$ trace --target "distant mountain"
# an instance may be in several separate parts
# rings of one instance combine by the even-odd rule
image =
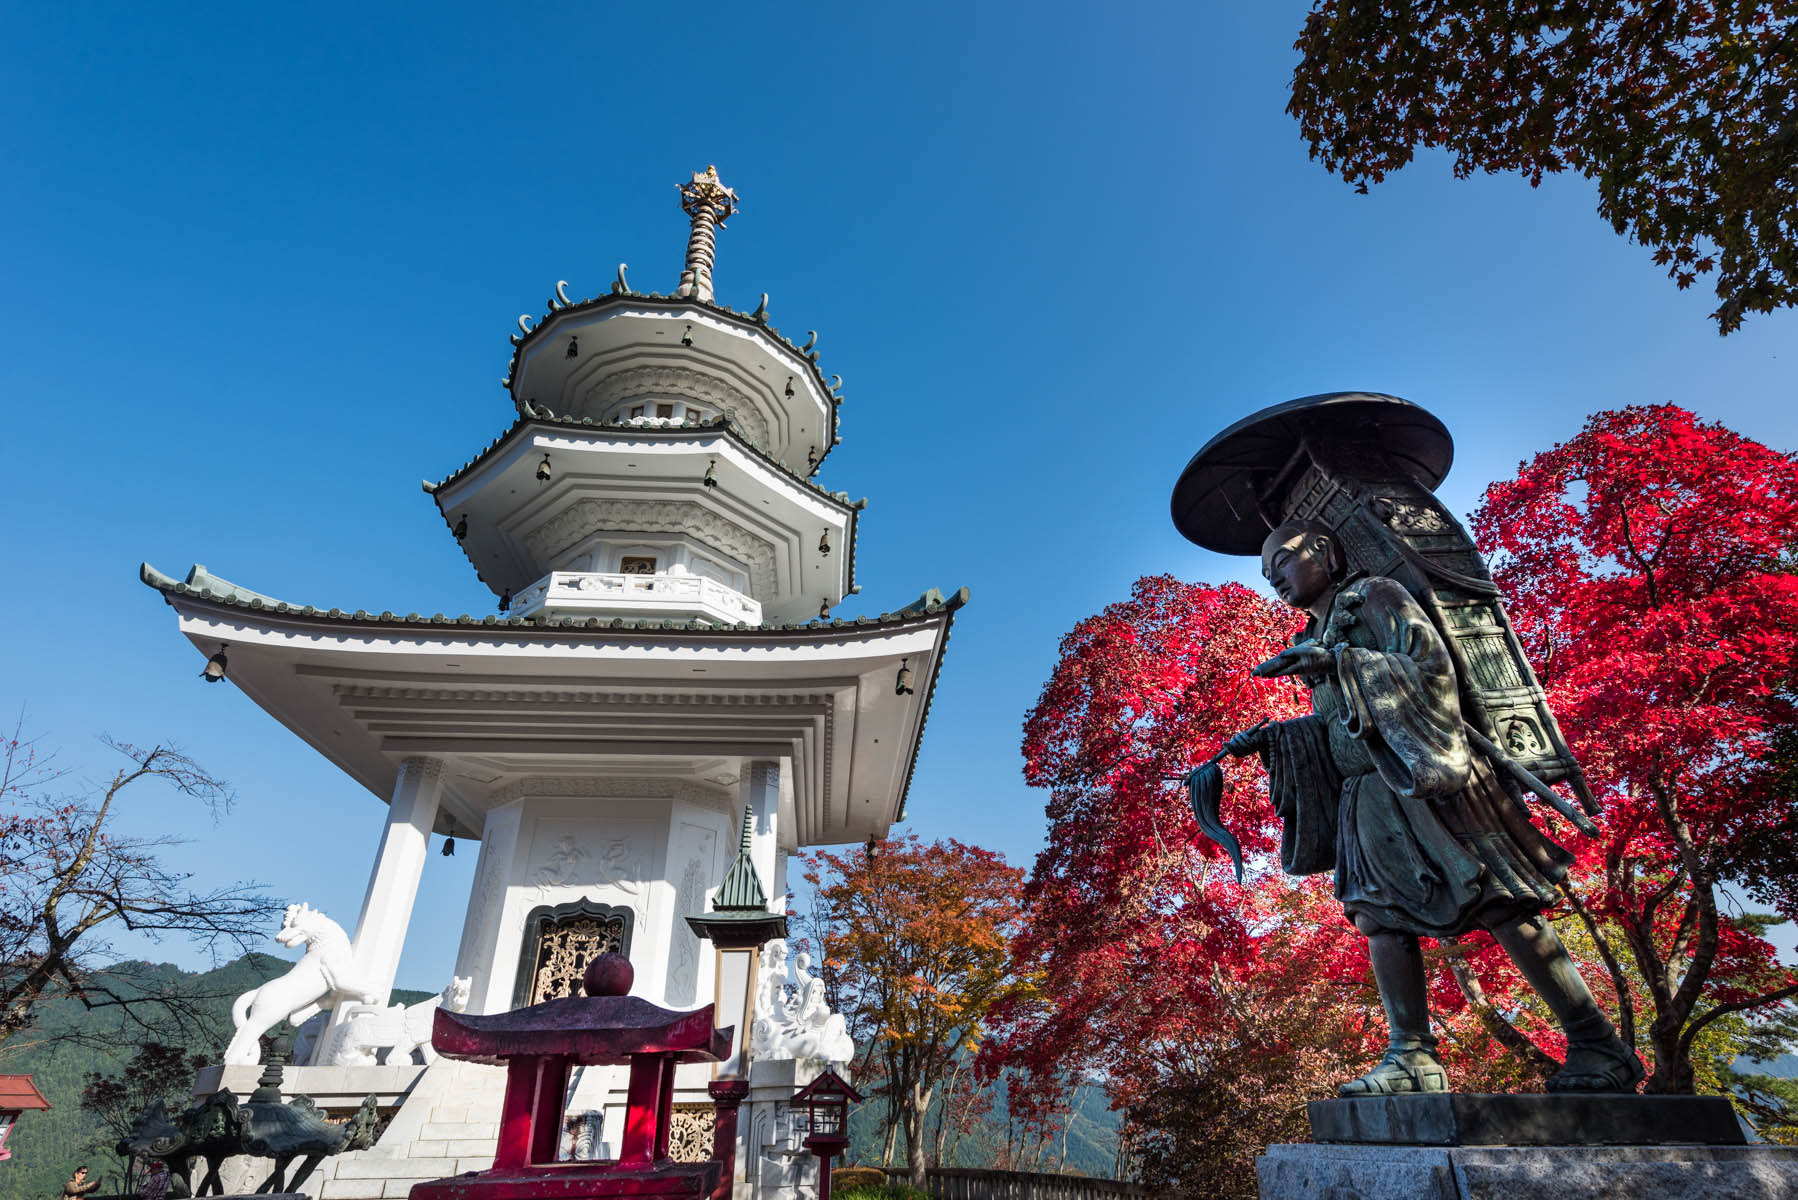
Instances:
[[[1744,1073],[1758,1074],[1781,1078],[1798,1078],[1798,1055],[1784,1054],[1773,1060],[1764,1061],[1745,1058],[1739,1059],[1734,1064],[1735,1069]]]
[[[137,1031],[126,1028],[118,1014],[102,1010],[89,1011],[77,1001],[64,998],[43,1005],[38,1027],[14,1040],[17,1044],[36,1043],[18,1051],[0,1046],[0,1074],[31,1074],[53,1109],[23,1114],[6,1142],[13,1158],[0,1163],[0,1196],[8,1200],[56,1200],[76,1165],[89,1164],[91,1175],[108,1179],[99,1194],[106,1196],[121,1165],[98,1121],[80,1108],[81,1094],[89,1072],[114,1073],[129,1059],[139,1041]],[[230,1004],[239,995],[285,972],[293,963],[269,955],[251,954],[210,971],[191,973],[169,964],[127,963],[108,975],[108,985],[141,992],[162,991],[194,998],[203,1015],[203,1030],[186,1040],[185,1051],[217,1063],[233,1031]],[[56,1041],[53,1035],[81,1024],[113,1040],[113,1050]],[[411,1003],[433,993],[394,989],[393,1001]]]
[[[1066,1129],[1066,1155],[1062,1156],[1062,1139],[1058,1136],[1053,1145],[1045,1149],[1034,1169],[1046,1173],[1065,1171],[1097,1178],[1113,1178],[1116,1168],[1121,1115],[1110,1108],[1101,1087],[1082,1088]],[[946,1152],[943,1167],[994,1168],[1006,1146],[1011,1117],[1002,1080],[990,1088],[991,1111]],[[845,1162],[869,1165],[880,1161],[885,1120],[885,1104],[877,1098],[858,1106],[850,1116],[851,1147]],[[926,1133],[934,1139],[939,1106],[933,1105],[925,1120]],[[897,1138],[896,1165],[903,1165],[905,1151],[903,1132]]]

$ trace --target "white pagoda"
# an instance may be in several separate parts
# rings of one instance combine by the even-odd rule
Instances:
[[[768,324],[767,301],[745,314],[713,300],[714,235],[737,201],[710,168],[680,188],[692,228],[679,287],[670,295],[630,291],[622,265],[608,295],[575,302],[561,283],[543,318],[521,317],[507,384],[517,417],[499,438],[426,492],[500,611],[484,616],[352,611],[281,602],[194,567],[183,581],[143,566],[208,666],[390,806],[361,911],[283,1088],[343,1113],[374,1091],[390,1121],[375,1148],[329,1160],[304,1188],[328,1198],[404,1195],[410,1181],[482,1168],[492,1160],[500,1069],[438,1059],[405,1036],[406,1010],[387,1007],[432,834],[481,843],[448,1000],[484,1014],[570,993],[591,955],[622,950],[637,969],[634,993],[671,1008],[717,1003],[719,1024],[740,1026],[731,1062],[681,1068],[677,1112],[691,1107],[695,1148],[711,1136],[704,1084],[722,1069],[752,1078],[737,1160],[738,1196],[789,1194],[806,1167],[783,1101],[828,1060],[833,1026],[802,966],[789,970],[783,943],[737,964],[694,931],[727,873],[782,911],[788,856],[804,847],[882,838],[899,821],[954,614],[968,595],[935,592],[881,616],[831,620],[829,611],[853,592],[859,502],[811,481],[837,439],[840,397],[820,372],[813,339],[798,347]],[[605,1158],[621,1084],[594,1068],[569,1108],[594,1115],[568,1152]],[[204,1071],[196,1089],[250,1090],[258,1068],[240,1063]]]

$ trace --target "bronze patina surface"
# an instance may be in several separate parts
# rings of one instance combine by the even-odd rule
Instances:
[[[1572,856],[1532,820],[1528,798],[1546,804],[1587,833],[1597,807],[1506,618],[1500,598],[1470,537],[1432,494],[1452,460],[1452,444],[1442,423],[1409,401],[1371,393],[1332,393],[1279,405],[1234,424],[1195,456],[1176,487],[1172,509],[1182,534],[1206,547],[1238,554],[1258,545],[1264,575],[1282,600],[1310,616],[1291,648],[1253,669],[1260,676],[1296,676],[1310,688],[1312,714],[1242,732],[1225,744],[1226,754],[1261,756],[1284,830],[1282,866],[1294,875],[1332,871],[1345,914],[1365,936],[1390,1029],[1389,1049],[1379,1065],[1340,1089],[1346,1098],[1448,1091],[1431,1028],[1420,939],[1489,930],[1555,1015],[1568,1037],[1568,1059],[1549,1089],[1568,1092],[1634,1092],[1644,1070],[1597,1006],[1542,911],[1551,905]],[[1195,770],[1192,789],[1202,823],[1215,817],[1215,789]],[[1572,791],[1572,802],[1551,789],[1556,782]]]

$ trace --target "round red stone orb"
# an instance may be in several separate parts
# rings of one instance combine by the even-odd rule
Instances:
[[[634,981],[634,969],[626,956],[615,953],[607,953],[596,958],[588,964],[583,976],[583,986],[586,993],[593,996],[621,996],[628,993]]]

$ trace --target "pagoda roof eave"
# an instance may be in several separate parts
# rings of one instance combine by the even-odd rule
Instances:
[[[592,432],[598,434],[625,435],[638,440],[679,440],[723,434],[752,458],[776,471],[788,481],[847,512],[866,507],[866,501],[851,501],[846,493],[828,490],[800,474],[746,438],[727,418],[717,417],[706,423],[660,425],[608,422],[558,415],[537,404],[530,413],[521,413],[517,420],[471,459],[440,481],[425,483],[425,491],[434,497],[451,488],[489,459],[503,450],[508,441],[533,424]]]
[[[507,617],[331,610],[283,602],[221,579],[198,565],[181,581],[143,563],[139,574],[181,617],[184,635],[205,655],[221,637],[231,642],[232,678],[237,679],[235,655],[263,653],[255,645],[293,647],[309,641],[339,647],[328,652],[352,666],[361,666],[354,645],[369,638],[456,657],[478,644],[501,653],[547,652],[560,645],[583,655],[625,653],[686,655],[689,648],[709,654],[739,646],[788,655],[816,648],[841,661],[870,663],[911,653],[922,696],[902,765],[903,777],[858,796],[880,798],[874,811],[853,821],[875,821],[875,833],[905,819],[911,785],[955,615],[970,599],[966,587],[946,597],[932,588],[906,607],[872,617],[714,627],[692,621],[549,617]],[[240,682],[251,699],[384,800],[390,788],[394,750],[384,765],[372,744],[351,763],[347,741],[326,730],[307,732],[276,710],[285,702],[256,692]],[[830,834],[835,817],[803,819],[802,845],[844,843],[844,834]],[[455,836],[479,837],[478,815],[471,808],[456,823]],[[846,803],[848,780],[840,776],[838,786],[822,788],[826,803]],[[353,627],[359,636],[343,641]]]
[[[874,616],[774,623],[721,625],[698,621],[633,618],[565,617],[546,615],[519,617],[457,615],[356,611],[292,604],[257,593],[211,574],[196,563],[185,580],[179,580],[145,563],[140,564],[140,581],[169,598],[181,597],[269,615],[387,627],[448,627],[550,633],[560,636],[587,631],[609,635],[622,631],[661,635],[667,634],[765,637],[800,632],[812,635],[877,627],[893,627],[954,613],[968,602],[971,593],[965,586],[946,598],[933,587],[908,606]]]
[[[765,335],[792,360],[791,366],[809,373],[823,396],[834,396],[820,367],[817,352],[798,346],[767,322],[765,307],[756,313],[745,313],[695,296],[665,295],[657,292],[637,293],[615,282],[611,293],[562,305],[552,298],[543,316],[522,335],[511,335],[514,348],[503,384],[520,407],[526,401],[513,391],[519,377],[519,368],[526,351],[567,320],[613,307],[644,306],[674,311],[685,309],[701,311],[752,334]],[[837,442],[839,397],[830,404],[828,436],[824,438],[819,460],[821,465]]]
[[[602,435],[628,436],[634,440],[680,441],[721,435],[750,458],[777,473],[784,480],[842,513],[847,527],[845,594],[854,594],[857,586],[855,571],[860,512],[866,508],[867,500],[850,500],[847,493],[831,491],[798,474],[748,440],[722,416],[704,424],[661,426],[595,422],[590,419],[558,416],[537,405],[532,415],[523,415],[471,459],[437,483],[425,482],[422,487],[434,502],[447,529],[454,535],[454,524],[443,496],[484,464],[508,451],[514,441],[526,436],[534,426],[558,430],[577,430]],[[459,543],[463,554],[480,579],[499,595],[500,589],[486,580],[465,545]]]
[[[685,917],[695,936],[712,942],[720,949],[748,949],[763,945],[771,940],[787,938],[789,930],[786,916],[771,912],[710,912]]]

